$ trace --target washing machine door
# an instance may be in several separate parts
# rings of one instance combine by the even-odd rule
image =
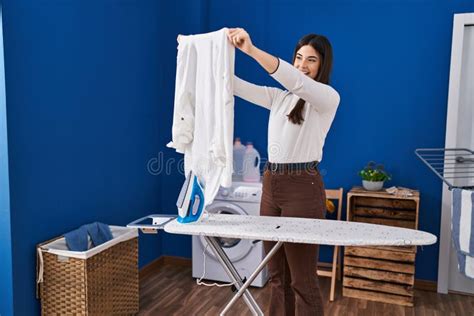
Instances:
[[[236,262],[242,259],[249,254],[252,249],[254,245],[252,240],[244,239],[240,239],[217,237],[217,240],[229,258],[232,262]],[[207,212],[215,214],[230,214],[238,216],[239,215],[248,215],[240,206],[231,202],[222,202],[218,201],[213,203],[206,208]],[[199,236],[202,247],[206,252],[208,256],[217,261],[218,259],[209,247],[206,247],[207,243],[203,236]]]

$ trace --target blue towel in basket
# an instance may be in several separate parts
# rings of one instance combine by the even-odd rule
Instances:
[[[104,243],[114,238],[113,237],[109,225],[104,224],[99,222],[95,222],[90,224],[85,225],[86,228],[88,233],[91,238],[94,247]]]
[[[88,237],[90,236],[92,243],[93,248],[114,238],[108,225],[98,222],[93,223],[84,225],[75,230],[69,232],[64,235],[68,249],[72,251],[84,251],[88,250]]]
[[[72,251],[84,251],[88,250],[88,235],[87,228],[84,226],[79,227],[79,228],[67,233],[64,235],[66,242],[67,247]]]

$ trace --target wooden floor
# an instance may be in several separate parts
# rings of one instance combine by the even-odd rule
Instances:
[[[223,288],[198,286],[191,276],[191,266],[187,264],[176,264],[164,263],[141,274],[140,287],[140,315],[218,315],[224,306],[231,298],[233,293],[228,287]],[[332,303],[328,301],[329,278],[320,278],[321,291],[325,302],[325,315],[421,315],[425,316],[437,315],[441,316],[456,315],[474,315],[474,297],[454,294],[445,295],[432,292],[416,290],[415,295],[415,307],[404,307],[395,305],[350,298],[341,297],[341,289],[337,287],[336,300]],[[262,289],[256,288],[251,289],[252,294],[264,312],[269,298],[269,291],[266,287]],[[240,299],[227,315],[251,315],[243,300]]]

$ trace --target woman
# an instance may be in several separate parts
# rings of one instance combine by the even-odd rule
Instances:
[[[326,209],[324,185],[317,167],[322,158],[322,150],[325,139],[335,115],[340,99],[338,93],[328,85],[332,64],[332,49],[330,43],[324,36],[312,34],[306,35],[297,43],[294,53],[292,65],[265,52],[254,46],[248,33],[242,28],[228,29],[228,40],[236,47],[254,59],[275,79],[288,91],[255,85],[234,77],[234,94],[248,101],[264,107],[270,110],[268,133],[268,153],[269,163],[265,166],[260,215],[311,218],[324,218]],[[319,245],[287,243],[282,246],[268,264],[270,277],[271,295],[269,307],[269,315],[324,315],[323,306],[316,273]],[[267,254],[275,243],[271,242],[263,242]]]

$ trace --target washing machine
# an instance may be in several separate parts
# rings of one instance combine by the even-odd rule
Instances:
[[[243,215],[259,215],[262,187],[262,183],[234,182],[230,188],[220,188],[215,200],[206,209],[208,213],[231,214],[236,216]],[[236,268],[242,278],[249,278],[263,259],[265,255],[262,241],[256,240],[225,238],[217,238],[220,244],[233,264]],[[204,279],[209,280],[225,282],[231,282],[227,274],[210,248],[206,246],[206,240],[201,236],[193,236],[192,245],[192,274],[194,278],[202,278],[205,263],[205,270]],[[250,285],[263,288],[268,278],[267,268],[264,268]]]

